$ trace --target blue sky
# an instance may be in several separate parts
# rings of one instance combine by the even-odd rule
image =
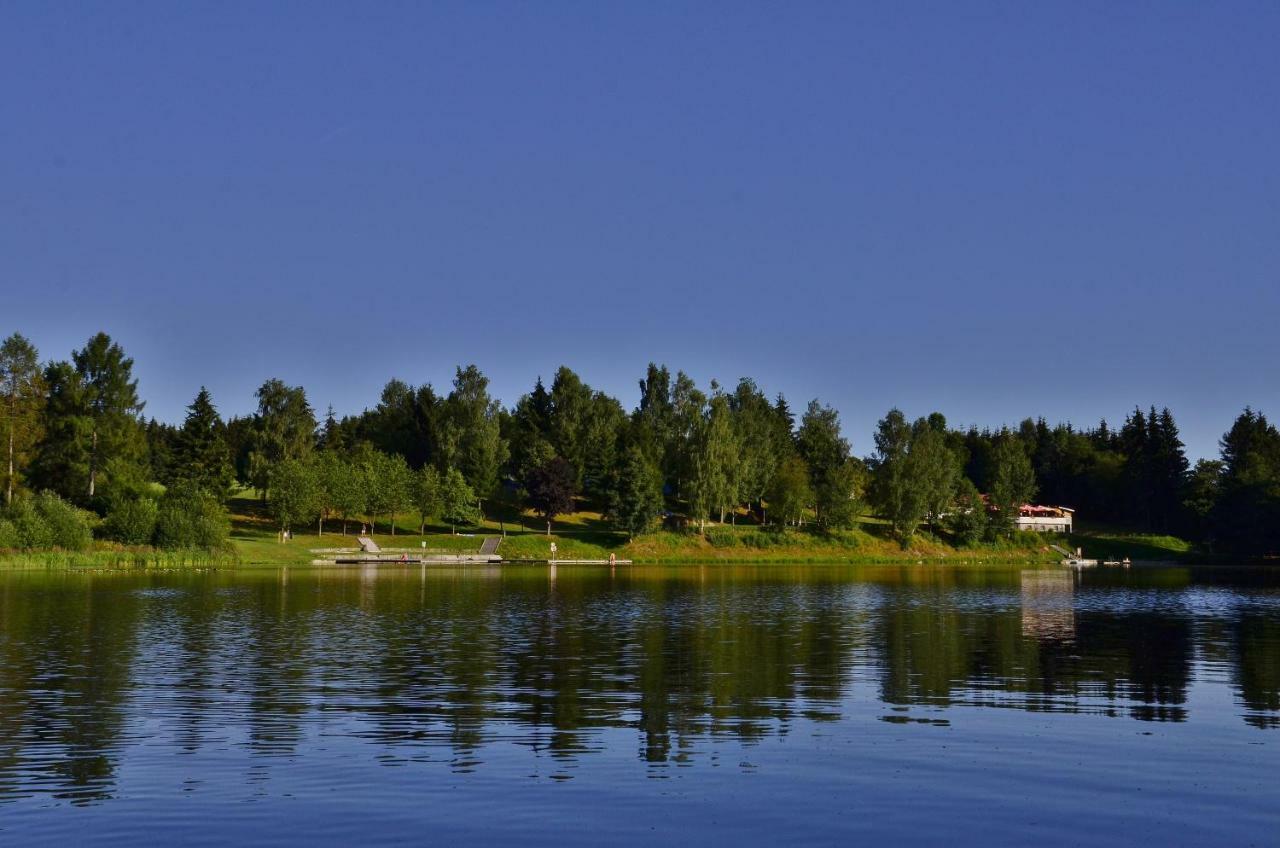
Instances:
[[[648,360],[687,370],[701,383],[750,375],[799,407],[815,395],[839,408],[857,454],[869,453],[873,423],[893,404],[916,416],[939,408],[955,424],[998,425],[1035,414],[1085,425],[1119,418],[1135,404],[1171,406],[1193,456],[1216,453],[1216,439],[1246,403],[1280,416],[1280,165],[1280,6],[1273,3],[792,3],[3,3],[0,15],[0,335],[19,330],[58,359],[102,328],[133,354],[149,414],[175,421],[202,383],[226,414],[249,411],[255,386],[273,375],[306,386],[315,407],[349,413],[373,404],[388,377],[447,386],[456,363],[477,362],[508,404],[563,362],[631,407]]]

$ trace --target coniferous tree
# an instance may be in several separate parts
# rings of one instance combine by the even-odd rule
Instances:
[[[1260,413],[1247,407],[1220,441],[1223,468],[1220,483],[1220,496],[1211,513],[1213,533],[1223,548],[1247,555],[1269,554],[1280,550],[1280,432]]]
[[[43,435],[37,446],[30,473],[34,488],[52,491],[69,500],[82,499],[88,485],[89,446],[92,423],[88,413],[83,380],[72,364],[67,362],[53,362],[44,369],[44,380],[47,390],[40,427]]]
[[[182,428],[176,433],[170,477],[175,480],[189,480],[222,502],[230,495],[234,474],[225,435],[225,427],[206,388],[202,387],[189,407]]]
[[[637,446],[632,446],[625,452],[611,489],[609,516],[615,527],[627,533],[630,540],[648,531],[662,512],[663,506],[660,475],[642,450]]]
[[[145,450],[139,416],[145,404],[137,396],[137,382],[132,376],[133,360],[125,356],[123,350],[103,332],[91,337],[84,348],[73,352],[72,359],[80,379],[83,406],[82,415],[88,419],[88,442],[87,496],[92,499],[97,493],[99,476],[112,460],[124,463],[139,463]]]
[[[653,467],[657,468],[664,483],[668,482],[667,470],[676,463],[670,454],[676,441],[675,434],[674,412],[671,393],[671,376],[666,366],[659,366],[650,362],[645,377],[639,381],[640,395],[639,404],[632,416],[632,436],[634,444],[643,452]]]

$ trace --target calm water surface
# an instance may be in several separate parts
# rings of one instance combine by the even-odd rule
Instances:
[[[1280,570],[1168,568],[1125,572],[911,567],[690,567],[676,568],[295,569],[153,574],[0,573],[0,844],[450,843],[577,844],[827,844],[860,840],[890,843],[1280,845]]]

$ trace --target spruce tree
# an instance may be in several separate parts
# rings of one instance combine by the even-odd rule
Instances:
[[[176,480],[188,480],[219,500],[224,502],[229,495],[234,475],[225,435],[225,427],[212,402],[210,394],[204,386],[187,409],[187,414],[182,427],[177,434],[173,452],[172,478]]]
[[[633,446],[626,451],[612,486],[609,514],[614,526],[627,533],[629,541],[649,530],[663,511],[663,502],[660,475],[639,447]]]
[[[91,337],[84,348],[73,352],[72,357],[83,388],[83,414],[89,420],[88,445],[87,496],[92,499],[97,492],[99,475],[111,460],[136,463],[142,459],[144,445],[139,416],[144,406],[137,393],[137,382],[132,376],[133,360],[125,356],[123,350],[103,332]]]

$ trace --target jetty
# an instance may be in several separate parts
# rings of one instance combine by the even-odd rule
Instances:
[[[313,565],[422,565],[456,566],[479,565],[632,565],[632,559],[566,559],[549,557],[504,557],[499,553],[502,537],[485,537],[476,552],[461,552],[442,549],[418,548],[382,548],[369,536],[359,536],[357,540],[358,548],[334,548],[312,549],[311,553],[318,556],[311,561]]]

